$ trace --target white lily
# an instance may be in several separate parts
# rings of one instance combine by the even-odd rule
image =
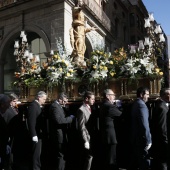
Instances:
[[[56,79],[61,75],[56,72],[52,72],[51,75],[52,80],[53,79]]]
[[[148,63],[146,66],[146,71],[150,74],[154,73],[153,72],[154,67],[155,68],[153,64],[154,63]]]
[[[107,77],[107,74],[108,70],[103,70],[100,72],[103,78]]]
[[[98,71],[93,71],[89,74],[94,78],[99,78],[99,76],[100,76]]]
[[[146,58],[140,59],[140,63],[144,65],[144,66],[149,63],[149,58],[147,56]]]
[[[131,66],[133,67],[130,67],[126,70],[129,70],[130,74],[134,75],[135,74],[140,70],[140,66],[135,66],[137,67]]]
[[[135,61],[131,59],[128,59],[126,64],[124,65],[127,65],[129,67],[133,67]]]
[[[93,60],[97,61],[98,64],[98,56],[93,55]]]

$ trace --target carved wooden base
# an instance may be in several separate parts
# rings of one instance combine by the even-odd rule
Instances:
[[[44,91],[46,92],[48,96],[47,101],[52,101],[56,99],[57,99],[58,94],[64,90],[66,94],[67,94],[70,101],[78,101],[82,100],[83,93],[87,90],[89,90],[94,92],[96,97],[96,100],[101,100],[102,98],[102,94],[104,89],[108,88],[113,90],[116,95],[117,100],[118,99],[129,99],[136,98],[136,91],[138,87],[143,86],[148,87],[150,90],[150,96],[151,98],[155,98],[159,96],[159,94],[161,87],[161,79],[156,79],[152,80],[148,78],[144,78],[142,79],[138,79],[134,81],[132,81],[128,79],[113,79],[106,82],[98,82],[91,84],[90,85],[88,81],[80,82],[76,82],[78,83],[67,81],[62,87],[61,85],[50,87],[32,87],[28,88],[24,87],[21,87],[20,98],[21,101],[25,102],[34,100],[37,92],[40,91]]]

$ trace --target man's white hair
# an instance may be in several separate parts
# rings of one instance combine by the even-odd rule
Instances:
[[[46,96],[48,95],[43,91],[39,91],[36,96],[36,100],[37,99],[41,97]]]

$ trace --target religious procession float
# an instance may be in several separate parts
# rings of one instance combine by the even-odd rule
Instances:
[[[145,21],[145,27],[147,31],[147,36],[144,41],[140,40],[136,45],[129,45],[129,48],[120,47],[113,52],[111,52],[106,49],[104,44],[97,44],[88,59],[84,57],[86,48],[85,39],[86,33],[98,29],[94,27],[86,28],[84,19],[83,8],[79,2],[72,10],[73,16],[72,28],[70,30],[70,42],[73,49],[72,53],[70,55],[64,46],[61,38],[56,39],[57,49],[46,54],[48,60],[40,65],[40,57],[29,52],[28,47],[27,38],[24,31],[21,31],[21,41],[16,41],[14,47],[15,49],[14,54],[16,58],[17,68],[15,75],[16,79],[13,85],[19,88],[21,101],[30,101],[34,98],[37,91],[42,90],[48,92],[48,100],[51,101],[56,98],[58,93],[63,91],[67,93],[69,97],[69,100],[76,101],[81,99],[81,97],[86,90],[92,90],[95,94],[97,99],[100,100],[102,92],[105,88],[111,88],[116,94],[117,98],[126,99],[134,98],[138,86],[145,86],[149,87],[151,96],[156,98],[159,94],[164,75],[162,68],[158,63],[159,58],[162,58],[164,54],[164,43],[165,39],[163,36],[162,31],[159,25],[155,25],[153,16],[151,13]]]

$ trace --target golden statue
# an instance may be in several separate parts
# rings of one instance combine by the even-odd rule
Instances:
[[[72,28],[70,30],[70,37],[71,45],[73,49],[72,55],[73,59],[73,62],[79,66],[86,66],[86,62],[84,60],[84,56],[86,48],[85,39],[85,37],[86,33],[92,31],[90,30],[95,30],[97,29],[93,27],[87,28],[85,26],[84,14],[82,10],[82,7],[78,6],[77,6],[73,8],[72,12],[73,17]]]

